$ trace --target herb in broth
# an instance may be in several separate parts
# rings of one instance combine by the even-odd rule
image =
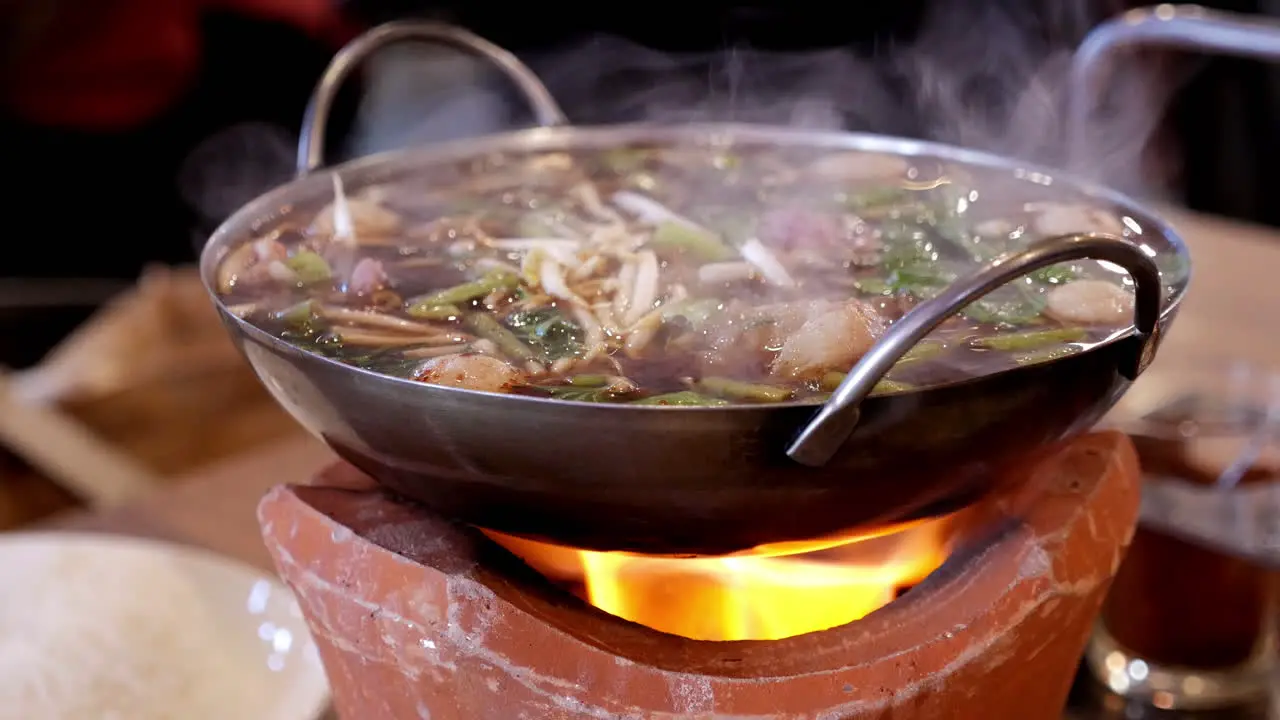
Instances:
[[[278,336],[298,348],[336,359],[353,366],[380,373],[400,377],[411,377],[415,366],[420,362],[394,349],[370,350],[344,346],[338,338],[317,327],[305,327],[304,328],[280,330]]]
[[[507,326],[520,336],[521,340],[536,352],[544,360],[550,362],[575,357],[583,351],[583,330],[570,320],[558,308],[539,308],[537,309],[517,311],[507,318]]]
[[[1032,204],[1033,189],[1006,178],[971,176],[930,160],[863,153],[748,146],[719,150],[655,146],[497,156],[449,167],[447,190],[336,194],[333,205],[316,210],[307,227],[278,228],[231,250],[218,270],[217,292],[247,320],[300,349],[373,371],[434,384],[579,402],[691,407],[822,401],[902,313],[993,259],[1038,238],[1073,231],[1125,232],[1109,209],[1066,201]],[[1116,276],[1087,262],[1046,268],[978,300],[905,355],[875,391],[895,394],[1076,353],[1130,320],[1132,297]],[[1165,252],[1156,259],[1170,284],[1186,276]]]

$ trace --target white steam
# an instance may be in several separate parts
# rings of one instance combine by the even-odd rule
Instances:
[[[1056,167],[1066,163],[1067,78],[1073,49],[1088,29],[1083,0],[1052,3],[968,3],[933,13],[910,44],[880,48],[866,57],[842,49],[787,54],[732,47],[701,54],[670,54],[605,36],[528,59],[575,123],[725,121],[765,123],[820,129],[844,129],[923,138],[981,149]],[[530,116],[505,81],[482,61],[448,49],[408,46],[387,51],[368,65],[365,101],[346,150],[358,154],[493,132],[529,122]],[[1087,131],[1090,143],[1070,170],[1132,193],[1148,195],[1165,193],[1164,170],[1154,171],[1149,147],[1174,85],[1136,57],[1112,69],[1108,95]],[[241,204],[292,176],[295,134],[261,125],[242,125],[220,134],[191,154],[180,180],[183,193],[208,221],[219,221]],[[1047,17],[1031,18],[1032,8],[1050,6]],[[1168,152],[1154,159],[1168,168]]]

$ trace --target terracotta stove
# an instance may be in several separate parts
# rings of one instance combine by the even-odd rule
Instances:
[[[725,578],[698,572],[702,585],[664,571],[624,583],[620,567],[652,559],[590,556],[567,549],[497,538],[541,568],[541,574],[486,535],[375,490],[349,490],[359,471],[341,464],[319,475],[312,487],[277,487],[262,502],[259,513],[266,542],[283,577],[297,594],[327,669],[340,716],[355,720],[566,720],[659,719],[663,720],[1058,719],[1093,621],[1134,530],[1139,496],[1137,457],[1124,435],[1096,433],[1049,450],[1018,470],[1022,483],[948,520],[945,548],[936,523],[905,529],[875,573],[864,555],[857,566],[824,555],[697,560],[750,571],[762,562],[803,569],[790,593],[775,582],[767,602],[754,608],[768,622],[755,627],[717,615],[736,603],[753,602],[716,585]],[[930,567],[942,565],[894,600],[905,567]],[[661,632],[604,612],[581,597],[621,614],[693,637],[778,639],[708,640]],[[813,569],[825,563],[845,584],[816,581]],[[587,590],[575,593],[572,576],[585,568]],[[864,591],[880,582],[880,597]]]

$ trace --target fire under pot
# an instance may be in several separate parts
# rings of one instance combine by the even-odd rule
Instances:
[[[266,542],[280,572],[297,595],[328,672],[340,716],[365,720],[661,719],[666,720],[843,720],[867,718],[1059,718],[1092,623],[1134,530],[1139,496],[1137,457],[1124,435],[1097,432],[1044,452],[999,494],[948,519],[800,554],[804,547],[771,548],[760,556],[705,559],[646,558],[576,551],[492,535],[457,524],[376,490],[349,491],[358,470],[339,464],[318,476],[314,486],[276,488],[262,502],[259,513]]]

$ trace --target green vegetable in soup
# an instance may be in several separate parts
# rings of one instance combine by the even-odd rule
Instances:
[[[679,222],[667,221],[659,224],[654,230],[648,245],[658,249],[682,251],[704,262],[726,261],[735,257],[736,253],[718,238],[709,232]]]
[[[951,283],[952,278],[942,274],[933,268],[910,267],[896,269],[890,272],[885,282],[890,291],[910,294],[923,299],[931,297],[936,294]]]
[[[415,311],[424,312],[431,308],[437,308],[441,306],[465,304],[484,297],[497,290],[512,290],[520,285],[520,276],[504,271],[494,271],[477,280],[465,283],[433,293],[410,299],[407,304],[407,311],[412,315]]]
[[[895,364],[894,368],[903,368],[916,363],[936,358],[944,352],[947,347],[945,343],[934,340],[923,340],[906,352]]]
[[[455,305],[431,305],[424,303],[415,303],[406,308],[405,313],[417,319],[430,320],[453,320],[461,317],[462,311]]]
[[[610,382],[610,378],[604,375],[592,374],[582,374],[566,378],[565,382],[571,386],[583,388],[599,388],[607,386]]]
[[[1087,338],[1087,332],[1079,328],[1061,328],[1049,330],[1042,330],[978,337],[970,341],[971,346],[979,349],[1004,351],[1008,352],[1036,350],[1047,347],[1082,341]]]
[[[567,386],[540,386],[539,388],[554,398],[569,401],[598,403],[615,402],[619,399],[619,395],[610,391],[607,387],[584,387],[573,385]]]
[[[301,283],[308,285],[327,281],[331,279],[332,273],[330,266],[319,254],[311,251],[303,250],[294,254],[285,261],[285,265],[296,275]]]
[[[708,396],[692,391],[680,391],[653,396],[635,401],[631,404],[640,405],[683,406],[687,407],[694,406],[722,406],[730,404],[727,400]]]
[[[315,304],[314,300],[306,300],[290,307],[276,314],[277,319],[294,328],[307,328],[316,321]]]
[[[820,389],[826,392],[832,392],[840,386],[847,376],[847,373],[833,371],[825,374],[819,382]]]
[[[1056,360],[1078,354],[1084,350],[1080,345],[1064,345],[1057,347],[1045,348],[1028,352],[1022,352],[1014,354],[1013,359],[1016,364],[1020,366],[1037,364]]]
[[[787,388],[755,383],[749,383],[721,377],[706,377],[697,383],[697,387],[709,395],[733,400],[768,403],[785,401],[793,395],[793,391]]]
[[[916,387],[908,383],[886,379],[879,382],[873,390],[873,394],[893,394],[913,391]]]
[[[907,383],[882,378],[873,389],[872,394],[889,394],[913,390],[914,386]],[[834,392],[843,382],[847,378],[847,373],[839,372],[829,372],[823,376],[819,382],[819,388],[827,393]]]
[[[865,277],[854,280],[854,288],[859,292],[865,295],[880,296],[893,294],[894,286],[879,277]]]
[[[503,326],[490,315],[479,312],[473,312],[466,315],[464,320],[466,328],[479,337],[493,342],[502,353],[513,359],[524,361],[535,359],[535,353],[527,346],[510,330]]]
[[[541,358],[549,362],[577,355],[582,352],[582,331],[577,325],[565,317],[555,308],[540,308],[535,310],[519,311],[508,317],[506,323],[519,337],[522,342],[536,349]]]

